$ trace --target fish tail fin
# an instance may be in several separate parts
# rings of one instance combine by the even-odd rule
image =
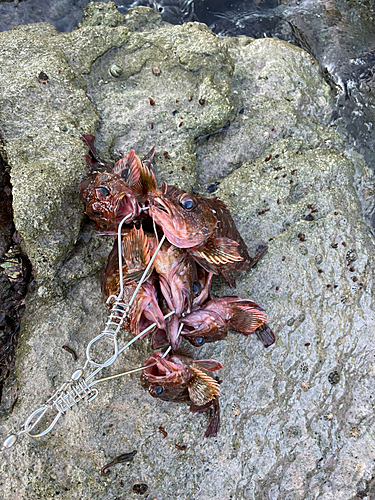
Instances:
[[[251,268],[255,266],[258,262],[264,255],[268,250],[268,245],[264,244],[258,244],[258,245],[255,251],[256,251],[256,254],[251,259],[250,264],[249,262],[250,268]]]
[[[263,324],[267,321],[267,317],[264,311],[258,309],[240,302],[238,303],[233,303],[228,306],[232,313],[232,317],[229,322],[232,327],[245,335],[247,335],[253,332]]]
[[[211,410],[211,417],[208,424],[204,437],[208,438],[211,437],[216,437],[218,433],[220,426],[220,409],[218,397],[216,397],[213,402],[213,407]]]
[[[83,134],[79,137],[85,142],[89,149],[89,155],[83,155],[89,168],[90,173],[94,170],[112,172],[112,166],[102,159],[101,159],[97,153],[95,146],[94,147],[95,136],[88,134]]]
[[[272,345],[275,341],[275,336],[273,332],[267,323],[262,324],[259,328],[255,330],[255,332],[257,336],[262,342],[265,348],[267,348]]]
[[[234,273],[232,270],[228,269],[228,266],[222,266],[220,269],[220,273],[221,273],[225,280],[231,288],[236,288],[236,282]]]

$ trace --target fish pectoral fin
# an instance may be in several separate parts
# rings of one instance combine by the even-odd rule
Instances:
[[[204,405],[213,399],[220,394],[220,387],[218,382],[208,375],[204,373],[200,370],[191,366],[191,370],[193,371],[193,375],[191,379],[188,384],[188,390],[191,401],[195,404],[199,406]]]
[[[197,264],[198,264],[206,271],[213,274],[218,275],[219,273],[217,266],[212,264],[205,259],[200,256],[195,252],[194,248],[190,249],[188,249],[188,251],[192,256]]]
[[[194,364],[197,364],[204,369],[208,371],[213,372],[223,368],[223,365],[219,362],[215,360],[209,359],[205,359],[201,360],[194,360]]]
[[[268,324],[265,323],[259,327],[255,332],[258,337],[262,342],[265,348],[266,348],[272,345],[275,341],[275,336],[273,332],[270,328]]]
[[[249,334],[253,332],[263,324],[267,321],[267,317],[264,312],[252,307],[244,305],[232,305],[230,308],[232,312],[232,317],[229,322],[232,327],[238,331],[245,334]]]
[[[192,255],[205,260],[215,266],[242,261],[243,259],[238,252],[238,248],[239,244],[235,241],[224,236],[223,238],[217,238],[209,239],[205,244],[198,247],[189,249]]]

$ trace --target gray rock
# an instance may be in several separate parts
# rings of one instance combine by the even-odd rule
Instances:
[[[235,63],[235,68],[232,81],[232,92],[236,99],[236,115],[231,122],[228,129],[202,139],[198,154],[200,184],[206,186],[227,175],[247,161],[259,157],[272,144],[285,137],[303,138],[316,145],[325,145],[325,141],[341,142],[339,138],[323,125],[328,125],[332,112],[331,106],[332,102],[329,88],[323,81],[316,61],[304,51],[279,40],[271,39],[262,39],[254,40],[243,36],[236,38],[227,38],[229,52]],[[233,148],[233,142],[242,146]],[[217,168],[212,169],[213,162]]]
[[[11,180],[13,188],[13,203],[15,224],[23,239],[24,247],[32,262],[38,281],[51,280],[77,239],[82,219],[82,205],[78,196],[78,184],[87,171],[82,157],[86,150],[78,134],[94,131],[97,119],[96,111],[86,96],[81,78],[66,61],[66,57],[59,45],[56,29],[43,23],[1,33],[0,41],[2,65],[2,77],[0,103],[0,113],[1,131],[8,163],[11,168]],[[42,72],[48,80],[37,79]]]
[[[342,140],[327,127],[331,111],[329,91],[310,55],[278,40],[219,39],[201,24],[164,25],[151,9],[134,9],[122,18],[110,4],[89,4],[83,24],[72,33],[58,34],[47,25],[35,25],[0,34],[0,51],[6,58],[7,79],[3,73],[0,89],[0,123],[12,176],[16,225],[36,272],[36,288],[28,296],[19,345],[15,383],[7,389],[14,404],[0,425],[2,438],[17,429],[76,370],[84,365],[86,345],[103,329],[107,314],[100,295],[100,270],[112,242],[95,237],[88,223],[79,233],[83,212],[77,189],[85,170],[79,133],[93,133],[97,125],[98,149],[104,157],[115,159],[133,147],[140,156],[156,143],[158,178],[203,191],[212,183],[217,196],[227,203],[246,242],[265,241],[270,249],[253,270],[238,276],[237,292],[233,292],[217,277],[213,289],[215,296],[229,293],[253,299],[266,308],[277,343],[266,350],[256,338],[231,332],[227,340],[193,350],[199,358],[212,357],[222,362],[221,430],[216,439],[203,439],[207,418],[190,414],[185,406],[154,400],[141,388],[138,374],[98,384],[99,396],[90,403],[81,402],[64,416],[51,433],[37,440],[20,435],[19,442],[2,456],[0,482],[5,499],[89,499],[140,498],[131,490],[134,483],[147,483],[149,499],[192,498],[201,500],[244,499],[348,499],[369,488],[374,473],[373,448],[374,324],[373,297],[374,240],[370,227],[373,215],[374,178],[360,156],[348,150]],[[140,366],[152,351],[146,341],[134,343],[101,377]],[[137,449],[134,461],[115,466],[107,477],[100,476],[99,469],[118,455]],[[98,361],[111,355],[111,345],[101,342],[91,350]],[[61,346],[70,345],[79,355],[77,363]],[[50,82],[41,85],[34,75],[43,70]],[[123,69],[120,76],[110,75],[109,68],[114,64]],[[165,440],[158,430],[160,425],[169,433]],[[214,134],[230,120],[230,129]],[[123,333],[118,341],[121,347],[129,336]],[[186,450],[176,449],[175,444],[186,444]],[[160,76],[151,70],[160,67]]]

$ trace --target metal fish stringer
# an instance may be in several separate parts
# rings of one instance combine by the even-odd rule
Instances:
[[[95,385],[105,381],[143,370],[144,366],[129,371],[94,380],[95,376],[100,373],[102,369],[111,366],[122,352],[142,336],[156,326],[155,322],[119,349],[117,340],[117,336],[126,318],[132,304],[143,282],[147,276],[158,251],[164,242],[165,236],[163,236],[142,276],[134,293],[127,305],[122,300],[124,288],[123,283],[121,242],[121,231],[123,223],[131,215],[127,215],[120,223],[118,229],[118,243],[120,290],[118,296],[109,296],[107,303],[114,299],[109,316],[104,329],[101,333],[89,342],[86,348],[86,361],[83,367],[75,371],[68,382],[64,382],[58,390],[39,408],[30,414],[18,432],[8,436],[3,443],[1,450],[7,449],[13,446],[20,435],[25,434],[33,438],[41,437],[49,433],[54,427],[60,418],[69,410],[83,400],[90,402],[96,398],[99,392]],[[90,350],[94,343],[108,339],[113,342],[113,353],[106,361],[99,363],[92,359]],[[42,432],[32,433],[37,426],[43,424],[43,418],[47,426]],[[90,364],[96,369],[84,379],[83,374]],[[165,320],[176,312],[172,311],[164,316]]]

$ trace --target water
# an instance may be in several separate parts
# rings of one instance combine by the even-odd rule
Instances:
[[[340,132],[365,158],[369,166],[375,170],[375,131],[373,125],[375,118],[375,79],[374,74],[375,52],[375,2],[371,0],[198,0],[137,0],[130,2],[114,0],[121,13],[125,13],[129,8],[139,5],[151,7],[160,13],[164,20],[176,24],[191,21],[205,22],[212,30],[220,35],[260,37],[275,37],[302,47],[317,59],[324,75],[336,97],[336,108],[332,116],[332,126]],[[0,1],[0,31],[9,29],[14,25],[43,21],[53,23],[59,31],[72,31],[82,19],[82,10],[89,0],[35,0],[4,2]]]

